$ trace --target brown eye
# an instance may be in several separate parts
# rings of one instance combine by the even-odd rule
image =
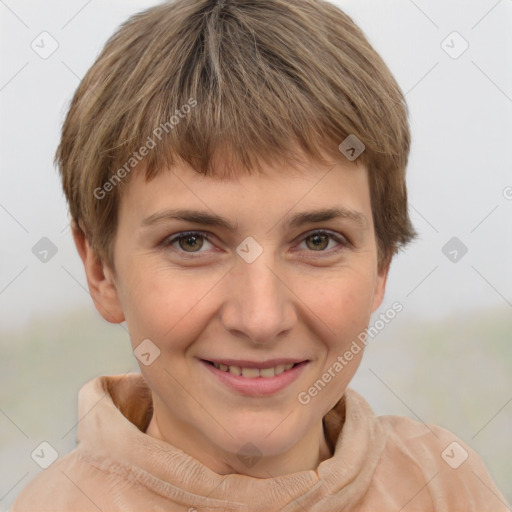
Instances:
[[[320,234],[316,234],[310,235],[304,239],[312,241],[310,244],[306,242],[309,248],[316,250],[323,250],[328,246],[329,242],[330,236],[325,234]]]
[[[351,245],[347,238],[340,234],[327,231],[321,230],[319,231],[311,232],[302,239],[308,250],[308,252],[314,252],[319,253],[319,256],[327,256],[332,255],[342,250],[347,248]],[[328,248],[329,244],[331,241],[335,242],[335,246],[329,249]]]
[[[162,246],[171,248],[182,255],[188,254],[192,255],[196,254],[200,255],[205,252],[208,247],[207,245],[205,249],[205,242],[213,246],[206,235],[199,232],[183,232],[168,238],[162,242]]]
[[[193,234],[180,237],[177,240],[179,244],[180,248],[188,252],[196,252],[197,249],[201,249],[203,245],[202,239],[204,238],[202,235]],[[199,244],[199,239],[201,241]]]
[[[187,252],[190,248],[194,253],[196,249],[200,249],[203,245],[202,240],[200,244],[199,241],[203,238],[200,234],[199,236],[195,235],[186,235],[188,236],[181,237],[178,241],[181,248]]]

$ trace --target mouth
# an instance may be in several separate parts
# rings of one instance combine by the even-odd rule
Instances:
[[[262,397],[272,395],[284,390],[298,379],[310,362],[309,360],[277,360],[261,362],[233,360],[213,361],[203,359],[199,361],[213,378],[216,386],[219,385],[240,395],[256,397]],[[231,364],[235,362],[239,364]]]
[[[270,378],[280,375],[285,372],[290,370],[298,365],[309,362],[307,360],[297,361],[286,360],[285,359],[262,362],[232,360],[213,361],[205,360],[202,361],[213,366],[217,369],[230,374],[247,378]]]

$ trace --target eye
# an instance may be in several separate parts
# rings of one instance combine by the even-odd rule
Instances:
[[[305,243],[310,252],[333,254],[351,245],[350,242],[342,235],[332,232],[324,230],[319,230],[308,233],[302,237],[302,243]],[[212,245],[207,235],[201,232],[194,231],[190,232],[183,232],[165,239],[161,244],[165,247],[171,247],[186,257],[193,257],[194,254],[205,252],[200,250],[204,247],[204,241]],[[332,240],[338,244],[336,247],[326,250]]]
[[[180,248],[176,248],[182,252],[192,254],[200,251],[195,249],[199,249],[203,247],[203,240],[205,240],[209,243],[208,237],[203,234],[199,232],[188,232],[184,233],[181,233],[168,239],[164,240],[163,245],[166,246],[173,246],[177,243]]]
[[[350,243],[344,236],[328,231],[322,230],[318,230],[305,235],[302,242],[313,252],[318,252],[331,254],[331,253],[339,251],[346,247],[348,247]],[[337,242],[338,246],[333,249],[325,250],[331,241]]]

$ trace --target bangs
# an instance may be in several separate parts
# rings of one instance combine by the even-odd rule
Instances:
[[[188,14],[186,37],[172,27],[173,18],[155,17],[150,46],[139,37],[125,43],[125,58],[117,62],[117,70],[111,75],[128,74],[120,88],[118,79],[115,84],[116,91],[100,90],[101,95],[115,96],[109,106],[113,113],[123,111],[122,117],[110,116],[117,145],[104,151],[120,168],[145,146],[149,148],[144,160],[147,180],[181,160],[198,172],[207,175],[213,174],[215,169],[224,176],[232,176],[243,169],[249,171],[280,160],[292,161],[297,158],[297,149],[316,161],[327,163],[322,155],[327,154],[338,160],[343,158],[337,147],[349,134],[364,140],[365,147],[387,154],[396,150],[382,134],[377,141],[361,122],[360,114],[377,101],[368,84],[377,81],[360,64],[334,46],[328,36],[326,22],[316,25],[315,33],[306,32],[300,24],[288,28],[288,38],[296,39],[295,47],[307,48],[311,55],[322,54],[322,60],[310,58],[302,62],[272,26],[264,25],[265,15],[264,2],[256,8],[239,5],[231,12],[229,5],[208,10],[208,2],[204,8]],[[366,119],[366,125],[373,125],[373,131],[393,115],[382,101],[381,111],[373,111],[374,119]],[[319,78],[330,76],[336,72],[328,85]],[[217,158],[223,161],[223,166],[215,165]]]

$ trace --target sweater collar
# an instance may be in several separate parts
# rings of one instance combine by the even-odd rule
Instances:
[[[375,417],[366,401],[355,391],[347,389],[341,400],[324,416],[324,427],[328,443],[334,450],[333,455],[319,464],[315,470],[307,470],[273,478],[261,479],[239,474],[219,475],[180,449],[144,433],[152,414],[152,401],[150,389],[140,372],[122,375],[97,377],[83,386],[79,394],[78,450],[82,457],[101,468],[115,471],[144,485],[149,493],[155,492],[200,510],[248,511],[255,511],[284,510],[288,512],[312,511],[333,512],[355,505],[367,491],[384,445],[384,436],[380,434]]]

